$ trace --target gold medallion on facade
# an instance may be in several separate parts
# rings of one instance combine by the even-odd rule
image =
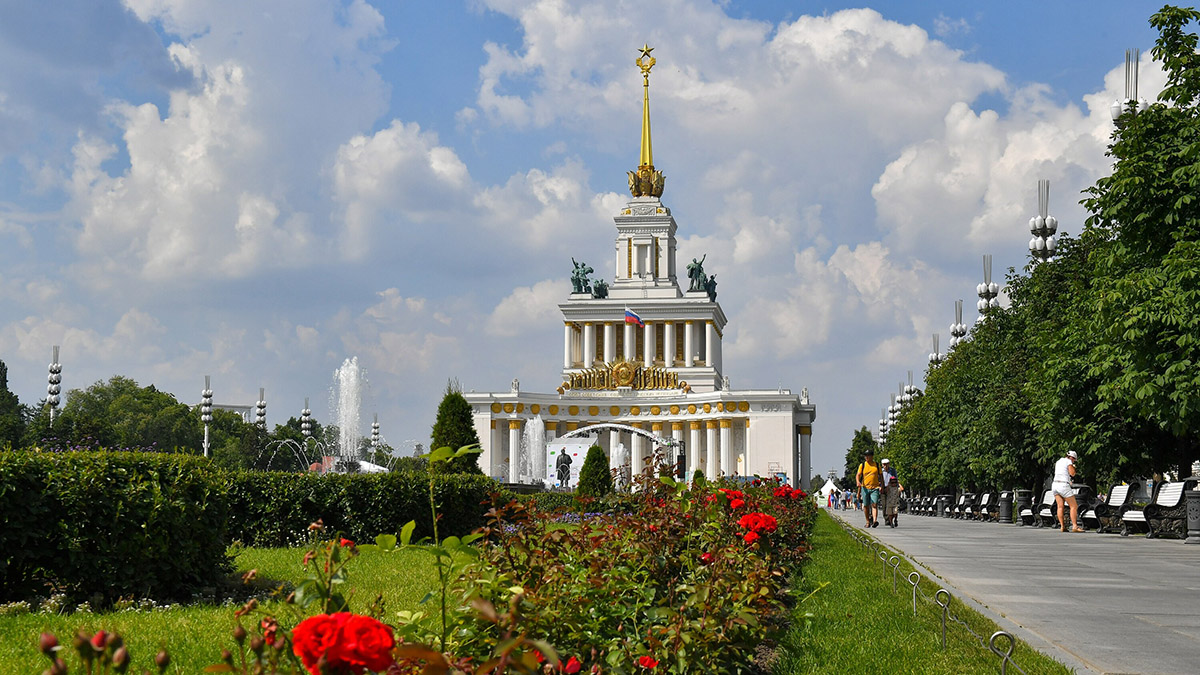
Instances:
[[[540,405],[538,404],[532,404],[530,407],[530,413],[536,415],[540,413]]]
[[[697,412],[697,408],[695,404],[689,404],[688,407],[688,413],[690,414],[694,414]]]
[[[557,405],[551,405],[549,408],[549,413],[552,415],[557,415],[559,411],[559,409]]]
[[[661,408],[658,406],[652,406],[650,410],[651,414],[654,415],[659,415],[661,412]]]
[[[680,410],[679,406],[677,405],[671,405],[669,409],[671,414],[675,415],[679,414]]]
[[[514,412],[514,405],[511,403],[506,403],[502,406],[505,413],[510,413],[510,414]]]
[[[738,410],[741,412],[748,412],[750,407],[748,402],[744,401],[738,403]]]
[[[590,406],[588,409],[588,414],[591,416],[595,416],[599,414],[599,408],[596,406]]]
[[[494,402],[491,406],[491,411],[494,413],[500,413],[502,409],[502,405],[498,402]]]
[[[637,406],[633,406],[630,410],[631,415],[632,415],[636,416],[641,414],[641,409]]]
[[[516,412],[521,414],[524,410],[524,404],[522,403],[517,403],[516,406]]]
[[[710,403],[704,403],[703,406],[703,412],[708,413],[712,411],[712,407]]]
[[[620,412],[620,408],[617,406],[611,406],[608,413],[612,416],[619,416]]]
[[[579,410],[578,406],[572,405],[568,407],[568,413],[573,416],[578,414]]]

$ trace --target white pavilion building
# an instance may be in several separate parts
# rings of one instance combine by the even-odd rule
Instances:
[[[799,396],[784,388],[731,390],[723,365],[722,342],[728,319],[716,299],[715,282],[701,271],[705,257],[685,266],[684,288],[679,285],[676,249],[677,222],[661,199],[665,177],[653,166],[648,99],[648,75],[655,61],[646,46],[637,62],[645,78],[639,170],[628,173],[632,198],[615,217],[614,274],[606,294],[584,278],[585,265],[576,264],[575,289],[559,307],[564,318],[561,384],[553,393],[523,392],[516,379],[508,392],[463,394],[472,405],[474,422],[483,447],[479,462],[485,473],[502,480],[516,480],[509,468],[516,459],[526,425],[537,416],[543,421],[547,441],[597,424],[616,423],[674,440],[682,449],[685,477],[700,469],[710,480],[722,476],[782,476],[790,485],[809,489],[811,427],[817,413],[806,392]],[[629,448],[633,469],[639,472],[652,442],[642,435],[608,427],[594,434],[615,467],[617,447]],[[627,323],[627,309],[643,324]]]

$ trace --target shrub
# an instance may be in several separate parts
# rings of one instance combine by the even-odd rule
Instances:
[[[480,441],[474,426],[471,407],[457,386],[456,381],[447,384],[446,392],[442,401],[439,405],[435,423],[432,430],[432,449],[445,447],[456,448],[479,445]],[[478,454],[468,454],[438,464],[436,471],[444,473],[483,473],[478,464]]]
[[[320,520],[329,528],[354,540],[370,540],[380,533],[395,533],[410,520],[416,520],[418,537],[432,534],[428,497],[429,481],[433,481],[434,492],[441,518],[439,527],[444,535],[462,536],[483,525],[488,495],[499,487],[492,479],[479,475],[460,474],[436,475],[412,473],[358,474],[329,474],[269,472],[238,472],[228,474],[230,502],[229,536],[250,546],[282,546],[296,543],[311,523]]]
[[[105,600],[132,595],[163,599],[183,599],[220,581],[232,568],[225,554],[228,501],[223,479],[208,461],[194,456],[123,452],[83,452],[55,453],[0,451],[0,510],[6,521],[0,532],[0,598],[13,599],[54,590],[65,592],[74,599],[98,595]]]
[[[612,492],[613,487],[612,478],[608,464],[608,460],[600,446],[593,445],[589,449],[579,475],[579,483],[576,491],[580,496],[602,497]]]

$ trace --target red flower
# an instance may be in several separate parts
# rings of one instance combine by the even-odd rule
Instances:
[[[738,525],[754,533],[771,533],[776,531],[777,527],[777,521],[773,516],[762,513],[749,513],[739,518]]]
[[[743,499],[739,499],[735,498],[730,501],[730,507],[733,509],[737,509],[742,507],[745,503]]]
[[[755,532],[747,532],[743,537],[744,541],[748,544],[752,544],[756,542],[761,536]]]
[[[563,672],[569,675],[577,673],[582,669],[582,665],[575,656],[572,656],[563,667]]]
[[[104,651],[108,643],[108,634],[105,630],[100,630],[91,638],[90,643],[93,648],[98,652]]]
[[[395,662],[390,653],[395,644],[391,628],[370,617],[341,612],[333,615],[317,615],[303,620],[293,631],[293,650],[313,675],[321,675],[317,664],[323,655],[329,667],[335,672],[362,673],[368,671],[376,672],[385,670]]]
[[[355,548],[355,542],[346,538],[340,538],[339,545],[344,548]]]
[[[264,640],[267,645],[272,646],[276,643],[277,637],[278,624],[273,618],[269,617],[261,620],[260,625],[263,631]]]
[[[659,662],[652,657],[648,655],[642,655],[638,660],[638,664],[643,667],[649,669],[656,668]]]
[[[701,563],[706,565],[711,563],[713,560],[713,556],[711,552],[705,552],[699,556]]]
[[[714,494],[710,494],[706,496],[705,501],[708,503],[712,503],[716,501],[718,497]]]

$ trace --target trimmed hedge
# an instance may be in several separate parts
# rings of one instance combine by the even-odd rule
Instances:
[[[52,453],[0,450],[0,512],[5,520],[0,532],[0,598],[11,600],[63,591],[73,598],[110,600],[124,596],[182,599],[217,583],[233,569],[226,555],[227,499],[222,476],[207,460],[196,456],[122,452],[82,452]]]
[[[397,533],[410,519],[417,522],[414,539],[432,535],[429,501],[429,474],[409,473],[326,475],[273,472],[241,472],[228,475],[230,500],[229,537],[251,546],[287,546],[304,540],[307,527],[320,518],[329,529],[356,541],[371,542],[380,533]],[[484,515],[491,504],[489,494],[499,490],[499,484],[486,476],[468,474],[432,475],[436,503],[439,514],[439,536],[464,536],[485,523]]]

